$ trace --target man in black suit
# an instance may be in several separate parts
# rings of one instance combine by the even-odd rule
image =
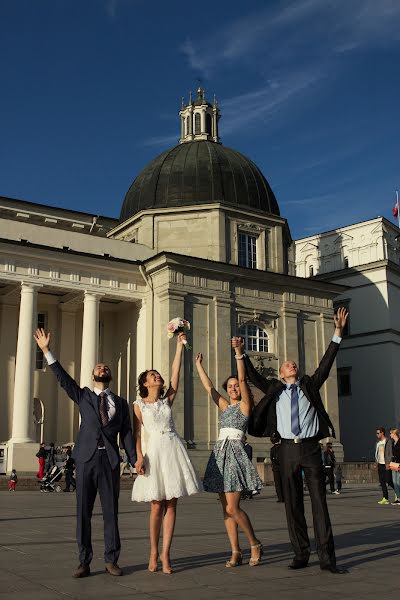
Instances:
[[[336,564],[333,536],[326,499],[325,475],[322,460],[319,440],[330,436],[335,437],[334,428],[322,402],[319,390],[328,377],[340,345],[348,314],[344,308],[340,308],[334,315],[335,331],[333,338],[315,373],[311,376],[305,375],[299,379],[299,371],[295,362],[287,360],[280,367],[280,379],[266,379],[256,371],[248,356],[244,354],[235,357],[244,359],[249,380],[265,394],[251,414],[248,430],[249,434],[259,437],[280,435],[282,439],[280,451],[280,463],[287,520],[290,539],[295,553],[294,559],[289,568],[294,569],[304,568],[309,564],[310,546],[304,512],[304,503],[302,473],[303,470],[311,499],[316,544],[321,570],[337,574],[346,573],[346,569],[339,569]],[[243,344],[240,338],[234,338],[231,345]]]
[[[105,569],[111,575],[118,576],[122,575],[122,570],[117,564],[121,546],[118,527],[118,505],[120,481],[120,465],[117,439],[118,433],[132,465],[136,462],[136,454],[132,431],[128,405],[126,400],[112,393],[108,386],[112,378],[110,369],[106,364],[100,363],[93,368],[94,391],[86,387],[80,388],[49,351],[50,334],[39,328],[34,335],[35,339],[57,379],[68,395],[79,407],[81,418],[80,428],[72,455],[76,468],[77,514],[77,537],[80,564],[72,576],[79,578],[90,575],[90,565],[93,555],[91,540],[91,520],[94,503],[98,490],[100,497],[104,519]]]

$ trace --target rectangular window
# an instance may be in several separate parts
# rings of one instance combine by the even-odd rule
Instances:
[[[352,396],[351,385],[351,370],[350,366],[345,368],[337,368],[338,388],[338,396]]]
[[[239,231],[238,242],[239,242],[238,249],[238,262],[239,266],[241,266],[254,269],[257,268],[256,252],[257,236],[250,235]]]
[[[35,367],[36,369],[41,370],[44,368],[44,357],[43,353],[38,346],[36,346]],[[37,318],[37,328],[42,328],[46,330],[47,328],[47,315],[44,313],[38,313]]]

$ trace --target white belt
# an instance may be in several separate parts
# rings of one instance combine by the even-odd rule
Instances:
[[[223,441],[222,447],[224,447],[228,440],[236,440],[243,441],[245,436],[244,432],[242,430],[234,428],[227,427],[225,428],[221,428],[220,432],[219,433],[218,441]]]

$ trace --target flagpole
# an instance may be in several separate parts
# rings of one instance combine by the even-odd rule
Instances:
[[[400,230],[400,215],[399,200],[398,191],[396,191],[396,204],[398,208],[398,215],[397,213],[398,221],[398,226]]]

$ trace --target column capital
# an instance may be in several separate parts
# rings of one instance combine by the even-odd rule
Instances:
[[[36,292],[43,287],[43,284],[31,283],[33,282],[21,280],[20,285],[21,290],[20,288],[21,293],[32,293]]]
[[[103,298],[104,294],[97,292],[96,292],[89,290],[84,290],[83,301],[93,301],[100,302],[101,298]]]

